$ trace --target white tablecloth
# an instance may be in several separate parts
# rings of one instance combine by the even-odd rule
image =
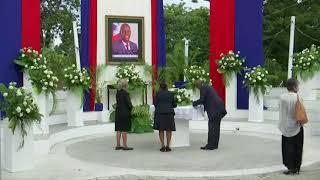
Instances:
[[[175,110],[175,119],[190,120],[208,120],[207,115],[204,111],[204,110],[203,106],[199,106],[195,108],[196,107],[190,106],[179,106],[173,110]],[[150,107],[150,113],[154,114],[155,108],[152,104]]]

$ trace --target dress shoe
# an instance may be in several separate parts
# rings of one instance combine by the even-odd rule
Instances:
[[[121,150],[123,148],[121,146],[117,146],[116,145],[115,150]]]
[[[203,146],[205,147],[200,147],[201,150],[212,150],[219,149],[217,147],[213,147]]]
[[[129,150],[133,150],[133,148],[131,147],[123,147],[122,150],[128,151]]]
[[[160,150],[161,152],[165,152],[166,151],[166,147],[163,146]]]
[[[166,148],[166,152],[168,152],[172,151],[170,147],[167,146]]]
[[[285,171],[284,170],[283,174],[288,175],[294,175],[295,173],[295,171],[289,170]]]

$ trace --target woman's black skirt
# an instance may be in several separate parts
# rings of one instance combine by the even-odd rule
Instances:
[[[296,135],[292,137],[288,137],[282,136],[282,150],[283,164],[290,170],[300,170],[300,167],[302,162],[303,144],[304,136],[303,127],[301,127],[300,132]]]
[[[174,119],[174,115],[173,113],[170,113],[166,114],[155,114],[154,121],[153,129],[161,131],[176,131],[175,123]]]

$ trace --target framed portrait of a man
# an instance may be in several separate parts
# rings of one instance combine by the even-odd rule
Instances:
[[[116,16],[106,16],[106,63],[110,64],[129,63],[144,64],[144,30],[144,17]]]

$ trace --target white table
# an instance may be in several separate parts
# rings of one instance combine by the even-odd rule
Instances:
[[[200,120],[205,121],[203,120],[208,120],[206,113],[204,111],[202,106],[195,108],[191,106],[180,106],[176,108],[175,109],[175,119],[176,131],[173,132],[172,136],[171,147],[181,147],[190,146],[189,129],[189,121],[192,120]],[[155,108],[153,105],[152,105],[150,108],[150,112],[153,116]]]

